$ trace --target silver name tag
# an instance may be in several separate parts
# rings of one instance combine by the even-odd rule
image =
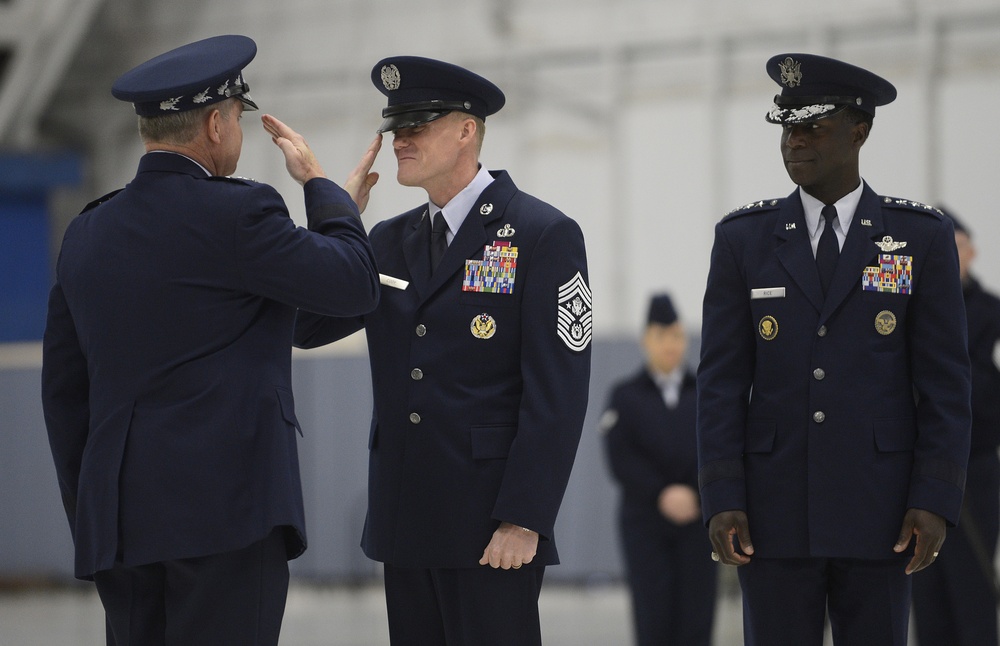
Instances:
[[[751,299],[758,299],[781,298],[785,297],[785,287],[772,287],[770,288],[760,288],[751,290]]]
[[[391,287],[402,290],[406,289],[409,283],[407,281],[380,273],[379,276],[381,285]]]

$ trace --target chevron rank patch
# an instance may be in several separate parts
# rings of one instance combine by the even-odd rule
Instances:
[[[912,256],[907,256],[891,254],[878,254],[879,265],[866,267],[863,272],[862,281],[862,291],[870,291],[908,295],[913,293],[912,274],[912,267],[913,261]]]
[[[579,352],[587,348],[592,338],[592,293],[579,271],[571,280],[559,287],[558,297],[557,334],[571,350]]]

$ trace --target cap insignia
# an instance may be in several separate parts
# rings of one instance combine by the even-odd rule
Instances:
[[[395,90],[400,87],[401,77],[399,70],[393,63],[389,65],[386,65],[381,68],[381,77],[384,87],[388,90]]]
[[[160,102],[160,110],[165,111],[177,111],[180,109],[176,106],[183,97],[177,97]]]
[[[193,103],[199,104],[203,103],[209,100],[209,96],[210,88],[206,88],[203,92],[196,94],[193,99]]]
[[[794,61],[791,57],[787,57],[784,61],[780,62],[779,65],[781,72],[781,82],[788,87],[793,88],[801,84],[802,78],[802,74],[800,70],[801,63]]]

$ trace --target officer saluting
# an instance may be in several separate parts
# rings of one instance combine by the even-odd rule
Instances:
[[[50,297],[43,353],[42,400],[51,448],[76,551],[75,575],[95,582],[107,615],[109,645],[162,645],[277,644],[288,585],[288,559],[298,557],[306,545],[296,438],[298,427],[291,388],[291,342],[296,307],[333,315],[359,315],[374,308],[380,295],[373,255],[351,194],[329,180],[301,136],[266,114],[263,125],[284,154],[288,171],[303,187],[310,231],[294,225],[279,194],[267,184],[226,177],[236,170],[243,137],[240,121],[244,110],[255,110],[243,72],[257,52],[252,39],[237,35],[212,37],[159,55],[119,77],[112,94],[134,105],[145,150],[135,177],[125,188],[90,205],[67,228]],[[375,153],[371,149],[345,185],[351,192],[360,193]]]
[[[334,320],[300,313],[295,341],[302,346],[320,345],[365,327],[372,370],[374,410],[370,434],[369,499],[362,545],[367,556],[384,563],[390,638],[393,644],[504,645],[541,644],[537,602],[545,566],[558,563],[553,528],[572,466],[586,410],[590,366],[591,304],[584,240],[579,225],[553,207],[519,190],[505,171],[488,171],[478,163],[487,118],[506,102],[502,91],[487,79],[455,65],[425,58],[403,56],[384,59],[372,68],[372,82],[388,99],[380,132],[392,132],[399,184],[425,189],[427,200],[412,210],[375,225],[370,234],[384,285],[379,308],[362,319]]]
[[[781,150],[788,176],[800,187],[787,198],[760,201],[728,215],[717,225],[704,304],[698,430],[701,497],[716,560],[739,567],[747,644],[820,645],[827,610],[836,644],[906,644],[911,573],[932,564],[944,540],[946,526],[958,522],[969,447],[970,373],[966,344],[966,325],[952,225],[938,210],[912,201],[878,196],[859,176],[859,153],[871,130],[876,107],[893,101],[897,91],[888,81],[853,65],[820,56],[793,53],[775,56],[767,62],[767,72],[782,89],[766,119],[782,126]]]

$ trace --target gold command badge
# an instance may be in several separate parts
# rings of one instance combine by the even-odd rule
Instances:
[[[493,337],[496,331],[496,323],[492,316],[483,313],[476,316],[472,321],[470,328],[472,333],[476,338],[485,340]]]
[[[778,324],[776,320],[773,316],[765,316],[760,321],[758,325],[758,329],[761,337],[767,341],[773,340],[777,336],[778,330]]]
[[[891,311],[883,310],[877,314],[874,324],[877,332],[882,335],[889,335],[895,330],[897,323],[896,317]]]

